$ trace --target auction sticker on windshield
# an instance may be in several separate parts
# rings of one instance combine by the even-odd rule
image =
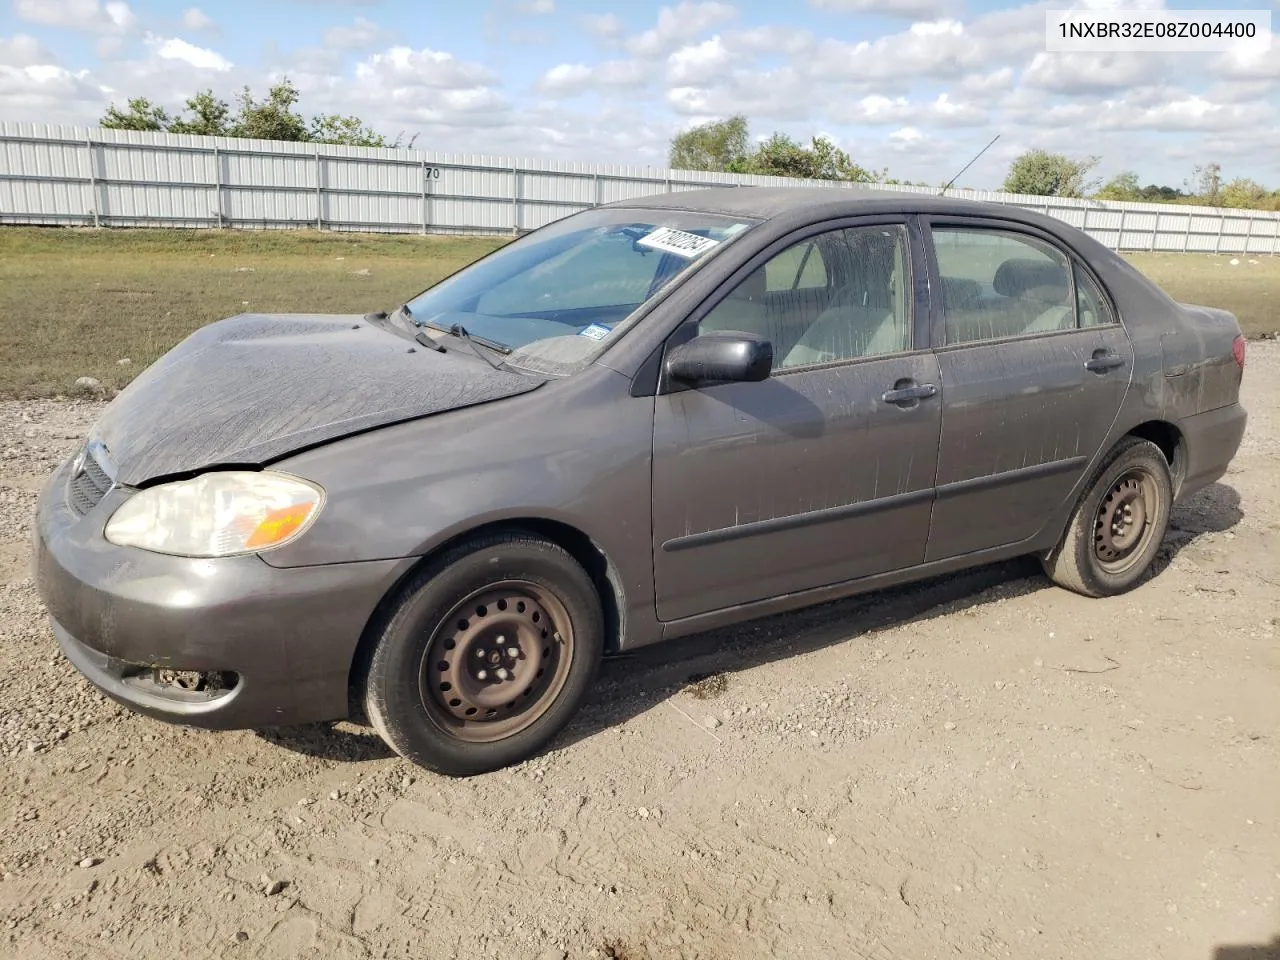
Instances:
[[[579,332],[577,336],[583,336],[598,341],[605,339],[611,331],[610,328],[594,323],[589,325]]]
[[[661,227],[656,229],[637,241],[639,245],[660,250],[687,258],[695,258],[718,244],[717,240],[667,227]]]

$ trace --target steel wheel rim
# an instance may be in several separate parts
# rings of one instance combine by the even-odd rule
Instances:
[[[420,665],[419,680],[421,702],[434,724],[461,741],[480,743],[496,741],[518,733],[539,719],[563,689],[572,660],[574,637],[566,608],[549,590],[527,581],[508,580],[486,585],[456,604],[434,630]]]
[[[1128,470],[1116,479],[1101,500],[1095,519],[1093,545],[1095,559],[1104,571],[1114,574],[1125,573],[1140,560],[1150,542],[1159,505],[1160,492],[1155,479],[1147,470],[1135,467]]]

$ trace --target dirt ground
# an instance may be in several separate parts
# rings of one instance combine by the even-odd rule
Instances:
[[[44,958],[531,958],[898,958],[965,957],[1253,960],[1280,955],[1280,418],[1280,342],[1252,342],[1244,381],[1251,423],[1240,455],[1223,481],[1178,507],[1157,576],[1127,597],[1094,602],[1051,587],[1032,564],[1014,563],[726,630],[608,664],[593,701],[548,755],[514,769],[465,781],[439,779],[392,757],[368,731],[350,724],[258,734],[192,732],[135,716],[101,698],[60,658],[27,574],[27,540],[37,485],[91,424],[95,404],[56,401],[0,402],[0,956]]]

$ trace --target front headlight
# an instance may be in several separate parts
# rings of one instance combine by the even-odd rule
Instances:
[[[310,525],[323,505],[324,493],[321,487],[293,476],[275,472],[210,472],[188,480],[164,484],[142,490],[119,506],[106,525],[105,536],[109,542],[172,555],[207,558],[253,553],[283,545],[301,535]]]

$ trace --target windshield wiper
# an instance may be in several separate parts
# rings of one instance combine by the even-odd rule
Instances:
[[[438,352],[445,353],[447,349],[423,330],[422,325],[414,318],[410,309],[407,304],[401,304],[389,319],[385,311],[380,311],[366,316],[366,320],[380,320],[385,321],[390,319],[403,329],[406,334],[412,332],[413,339],[421,345]]]
[[[449,329],[450,334],[466,342],[475,354],[485,360],[492,367],[497,370],[502,368],[502,361],[496,360],[480,350],[477,344],[504,355],[511,352],[509,348],[495,342],[482,338],[474,338],[463,325],[455,323]]]

